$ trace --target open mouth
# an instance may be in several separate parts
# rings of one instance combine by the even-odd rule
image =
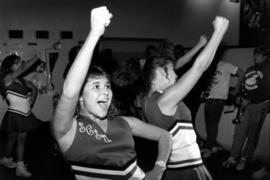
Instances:
[[[103,100],[98,100],[97,102],[101,108],[102,107],[103,109],[107,109],[109,106],[109,99],[101,99]]]

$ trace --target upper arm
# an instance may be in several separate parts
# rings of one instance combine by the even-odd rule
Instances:
[[[186,95],[187,95],[197,82],[201,76],[203,72],[198,70],[194,66],[186,72],[181,78],[176,81],[177,82],[165,90],[163,94],[159,97],[158,101],[158,105],[162,113],[166,115],[174,115],[176,111],[178,103],[184,99]]]
[[[62,137],[63,136],[71,129],[72,125],[72,120],[76,109],[77,103],[77,98],[69,98],[65,96],[64,97],[63,93],[60,99],[56,108],[54,117],[53,122],[53,127],[54,133],[57,139]]]
[[[150,140],[158,141],[163,134],[167,134],[168,133],[167,131],[160,128],[156,126],[149,124],[146,123],[134,117],[123,117],[128,123],[130,126],[132,130],[133,135],[136,136]]]
[[[21,65],[18,70],[15,71],[5,76],[4,80],[5,84],[7,84],[12,81],[18,77],[24,72],[28,69],[24,67],[26,66],[25,65]]]

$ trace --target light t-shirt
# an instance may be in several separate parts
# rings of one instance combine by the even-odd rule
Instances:
[[[222,61],[220,61],[217,66],[213,80],[211,86],[209,93],[209,98],[214,99],[225,99],[225,101],[228,97],[229,89],[230,85],[230,81],[231,75],[233,75],[237,73],[238,67],[233,65],[230,63]]]

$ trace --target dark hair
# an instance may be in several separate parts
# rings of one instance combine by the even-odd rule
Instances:
[[[185,53],[185,49],[183,45],[179,44],[176,44],[174,47],[174,53],[176,50],[181,51],[181,53],[185,54],[183,53]]]
[[[104,76],[110,80],[110,75],[101,67],[97,66],[93,66],[89,69],[87,79],[92,78]]]
[[[0,72],[0,77],[2,77],[10,73],[12,73],[11,67],[12,67],[16,59],[20,59],[20,57],[15,54],[11,54],[13,55],[10,55],[4,58],[1,65]]]
[[[174,61],[170,58],[166,56],[156,56],[152,57],[149,57],[151,58],[147,59],[142,71],[142,78],[144,82],[143,84],[144,84],[143,92],[145,95],[150,91],[151,87],[152,81],[155,77],[155,71],[158,67],[165,68],[167,64],[172,63],[174,63]]]
[[[88,74],[87,77],[86,77],[81,89],[80,94],[81,96],[83,91],[83,90],[86,83],[89,78],[101,77],[104,76],[110,80],[111,79],[108,73],[104,71],[101,67],[97,66],[93,66],[88,70]]]
[[[145,58],[148,58],[156,55],[157,54],[157,50],[155,46],[151,44],[149,45],[147,45],[145,51]]]
[[[254,54],[260,54],[267,57],[266,61],[267,60],[270,58],[270,46],[268,45],[264,45],[262,46],[256,47],[254,50]]]
[[[5,86],[3,80],[6,75],[13,72],[11,69],[11,68],[13,65],[16,59],[20,59],[20,57],[15,54],[11,54],[13,55],[10,55],[4,58],[1,64],[0,71],[0,92],[3,98],[5,98],[5,91],[4,93]]]

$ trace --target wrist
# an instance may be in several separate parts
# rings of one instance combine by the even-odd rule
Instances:
[[[90,36],[93,37],[100,38],[104,33],[105,32],[101,30],[91,29],[89,33]]]
[[[215,35],[220,36],[222,39],[225,33],[226,33],[227,29],[215,29],[214,34]]]

